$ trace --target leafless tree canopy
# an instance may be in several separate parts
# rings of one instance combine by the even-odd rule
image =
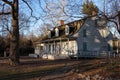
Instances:
[[[35,25],[25,25],[27,24],[26,22],[31,22],[29,23],[35,24],[41,22],[43,23],[41,24],[52,24],[52,26],[60,25],[59,24],[59,20],[64,20],[66,22],[70,22],[74,20],[79,19],[84,17],[84,13],[83,15],[82,10],[83,5],[86,1],[90,1],[88,0],[74,0],[76,1],[72,0],[38,0],[34,1],[28,0],[19,0],[19,14],[24,15],[22,14],[26,15],[23,17],[27,18],[24,21],[22,17],[22,21],[19,22],[21,22],[20,24],[23,28],[23,21],[26,23],[24,24],[25,28],[27,26],[32,26],[32,27]],[[101,2],[101,6],[103,6],[103,9],[100,8],[99,11],[103,13],[110,19],[108,20],[115,19],[117,15],[118,17],[118,13],[120,9],[118,8],[120,7],[119,2],[120,0],[104,0]],[[10,6],[9,6],[12,2],[12,0],[5,0],[1,1],[0,0],[0,4],[1,8],[0,8],[2,12],[0,14],[2,14],[6,15],[10,14]],[[4,3],[3,1],[4,1],[8,3],[6,4]],[[94,2],[96,0],[92,0],[94,4]],[[114,22],[114,20],[111,21]],[[118,22],[117,25],[118,27]],[[30,21],[27,21],[28,20]]]

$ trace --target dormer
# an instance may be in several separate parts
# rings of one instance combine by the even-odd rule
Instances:
[[[65,27],[65,35],[69,35],[69,26],[67,24]]]
[[[51,31],[49,29],[47,32],[48,38],[51,38]]]
[[[58,37],[59,35],[59,30],[57,26],[55,29],[55,36]]]

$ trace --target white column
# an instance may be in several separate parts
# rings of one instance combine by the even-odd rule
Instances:
[[[68,40],[68,56],[69,54],[69,49],[70,51],[69,46],[69,37]]]
[[[54,42],[54,54],[56,54],[56,49],[55,46],[56,48],[55,44],[55,40]]]
[[[62,51],[62,46],[61,39],[60,37],[60,55]]]
[[[116,45],[117,43],[117,54],[118,52],[118,47],[119,49],[118,41],[118,39]]]
[[[6,51],[4,51],[4,57],[7,57]]]
[[[47,54],[49,54],[50,49],[49,45],[49,41],[48,44]]]
[[[51,54],[53,54],[53,44],[51,44]]]

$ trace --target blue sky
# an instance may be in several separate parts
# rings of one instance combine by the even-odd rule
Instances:
[[[33,3],[32,7],[33,6],[35,11],[34,15],[36,16],[40,16],[41,15],[42,16],[43,15],[43,11],[38,4],[34,3]],[[42,23],[43,25],[43,21],[41,20],[39,20],[36,24],[32,23],[31,24],[32,28],[31,26],[30,31],[31,32],[35,33],[37,28],[39,28]],[[100,0],[93,0],[97,6],[101,9],[103,9],[101,5],[104,3]],[[75,2],[77,3],[80,2],[78,3],[82,3],[86,0],[81,1],[83,0],[73,0],[74,2],[75,4]],[[41,0],[41,5],[44,9],[45,5],[44,0]],[[76,18],[71,18],[73,19],[71,20],[66,21],[66,23],[70,22],[76,20],[74,19]],[[50,1],[56,2],[58,3],[59,6],[59,2],[57,2],[57,1],[59,0],[47,0]],[[49,23],[49,20],[44,19],[46,23]],[[67,2],[67,0],[60,0],[63,1]],[[66,4],[70,4],[72,3],[68,3]],[[80,19],[81,18],[77,18],[76,19]],[[28,12],[30,12],[29,9]],[[52,24],[52,23],[51,22],[51,24]],[[34,26],[34,27],[33,28],[33,26]],[[72,0],[71,0],[71,1],[72,1]]]
[[[54,3],[58,4],[55,6],[59,6],[59,4],[60,6],[59,1],[65,2],[67,4],[71,4],[72,6],[72,3],[69,3],[67,0],[41,0],[41,6],[39,4],[38,0],[34,1],[29,2],[33,9],[33,15],[42,18],[40,19],[36,22],[34,22],[34,18],[30,18],[31,20],[30,26],[31,26],[29,31],[24,33],[27,34],[29,33],[27,32],[31,33],[35,33],[33,34],[38,35],[40,34],[40,31],[38,30],[43,23],[47,23],[54,24],[52,23],[51,22],[48,18],[48,15],[47,14],[51,13],[49,12],[45,14],[44,15],[44,10],[40,8],[40,7],[46,8],[45,1],[47,1],[47,2],[49,5],[52,4],[56,5]],[[95,4],[100,10],[101,11],[103,11],[104,7],[103,9],[104,0],[92,0]],[[21,6],[20,4],[20,10],[21,10],[26,13],[27,13],[26,16],[29,16],[30,12],[30,9],[28,8],[27,7],[24,3],[23,2]],[[81,19],[79,18],[67,18],[65,19],[69,19],[64,22],[66,23],[76,20]],[[85,3],[83,2],[87,0],[70,0],[73,1],[74,4],[83,3]],[[59,20],[63,18],[55,19],[57,17],[52,16],[49,16],[53,21],[58,22],[57,20]],[[56,15],[58,14],[56,9],[53,14],[57,14]],[[47,17],[41,17],[44,16],[47,15]],[[112,29],[113,33],[115,29]],[[51,1],[52,1],[52,3],[48,3]],[[76,11],[74,14],[75,14],[78,12]],[[75,7],[79,9],[78,10],[80,9],[77,7]],[[24,4],[24,6],[22,5]],[[26,10],[23,10],[24,9]],[[54,25],[53,26],[54,28]]]
[[[68,1],[68,0],[40,0],[41,1],[41,5],[39,2],[39,0],[33,0],[35,1],[31,0],[27,0],[27,1],[32,8],[33,12],[33,16],[39,17],[39,20],[35,21],[35,18],[29,18],[31,11],[25,3],[20,0],[19,0],[20,2],[19,8],[19,12],[25,13],[26,17],[30,19],[28,20],[32,21],[29,23],[30,29],[24,32],[24,34],[28,35],[29,34],[41,35],[40,34],[39,27],[40,29],[41,25],[45,23],[52,24],[52,27],[56,26],[57,25],[58,25],[59,20],[64,20],[66,24],[67,23],[75,20],[81,19],[81,15],[83,17],[83,15],[84,14],[80,15],[81,9],[80,11],[81,7],[81,2],[82,4],[87,0],[70,0],[71,2]],[[91,0],[93,1],[96,6],[99,6],[97,7],[101,10],[99,11],[103,11],[104,9],[103,4],[105,3],[103,2],[108,0]],[[65,16],[65,14],[60,10],[64,7],[63,6],[67,6],[67,8],[65,7],[65,9],[64,9],[67,14],[71,14],[75,16],[80,16],[78,17],[77,18],[73,17]],[[111,28],[111,31],[114,32],[115,32],[115,28]],[[74,7],[70,7],[69,5],[75,5]],[[48,6],[46,7],[46,4],[47,3]],[[44,12],[46,11],[47,13],[45,14]],[[49,9],[49,11],[46,9],[47,8]],[[48,15],[48,14],[52,14],[53,15]],[[0,10],[1,12],[1,8],[0,6]],[[61,2],[62,4],[59,3]],[[90,0],[88,0],[90,1],[92,1]],[[45,1],[47,2],[45,3]],[[54,25],[53,23],[54,21]]]

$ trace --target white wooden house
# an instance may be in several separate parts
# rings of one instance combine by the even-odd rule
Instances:
[[[102,57],[109,54],[105,54],[107,53],[111,54],[113,49],[113,36],[109,29],[107,25],[107,21],[105,17],[103,16],[92,16],[83,19],[71,22],[70,23],[61,25],[56,27],[52,30],[48,30],[46,35],[42,40],[40,44],[41,46],[41,43],[43,47],[41,51],[40,48],[36,48],[36,52],[35,53],[40,55],[41,57],[51,59],[57,59],[68,58],[69,56],[84,57]],[[38,49],[41,52],[37,52]]]

